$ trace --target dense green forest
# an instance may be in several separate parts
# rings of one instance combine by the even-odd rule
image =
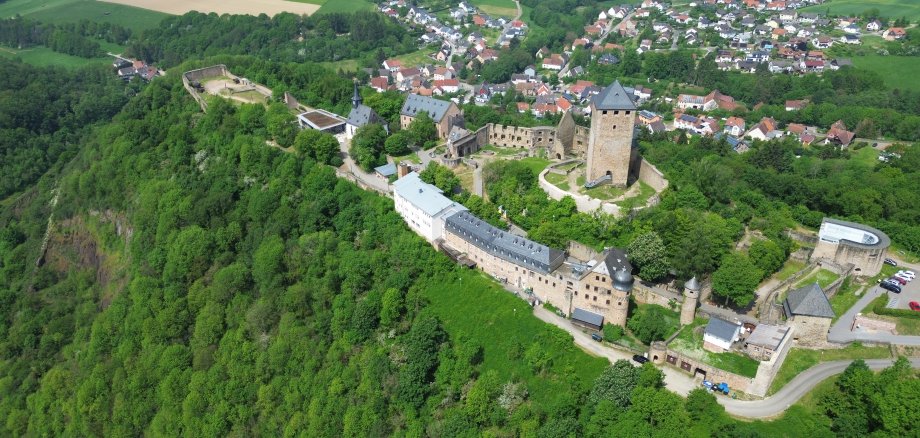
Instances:
[[[97,40],[103,40],[111,43],[120,44],[126,43],[132,34],[131,30],[121,26],[105,22],[99,23],[87,20],[82,20],[76,23],[48,24],[20,17],[0,20],[0,44],[21,49],[25,49],[35,46],[46,46],[57,52],[88,58],[106,56]]]
[[[381,14],[373,12],[329,13],[306,17],[283,12],[273,17],[240,15],[227,16],[190,12],[183,15],[165,18],[157,28],[147,30],[129,44],[128,53],[133,56],[168,66],[174,66],[188,59],[219,55],[252,55],[275,61],[332,61],[369,56],[375,60],[375,66],[386,57],[416,50],[418,34],[410,33],[400,24]]]
[[[73,70],[33,67],[20,63],[5,61],[0,63],[0,200],[33,183],[61,158],[72,157],[79,149],[85,134],[93,129],[94,125],[111,119],[137,90],[138,84],[126,84],[111,73],[110,69],[103,66]]]

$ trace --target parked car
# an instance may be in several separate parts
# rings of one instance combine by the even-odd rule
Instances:
[[[649,359],[641,355],[635,354],[637,355],[633,355],[632,359],[636,362],[640,364],[645,364],[643,363],[649,362]]]
[[[911,301],[909,304],[909,308],[914,311],[920,311],[920,303],[919,303],[915,301]]]
[[[896,283],[901,285],[905,285],[909,282],[904,278],[899,277],[895,276],[893,276],[888,279],[888,282],[892,283]]]
[[[895,274],[894,273],[893,278],[897,278],[903,280],[907,282],[910,282],[912,279],[903,274]]]
[[[892,266],[898,266],[897,262],[890,258],[886,258],[884,261],[884,263]]]
[[[915,279],[916,275],[913,271],[905,270],[899,270],[895,275],[901,276],[906,278],[910,281],[914,279]]]
[[[592,333],[591,337],[594,341],[601,342],[603,339],[602,335],[598,333]]]
[[[890,291],[896,293],[901,293],[901,286],[895,283],[892,283],[887,281],[883,281],[880,285],[882,288]]]

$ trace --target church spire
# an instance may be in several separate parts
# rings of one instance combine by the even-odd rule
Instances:
[[[358,87],[358,81],[356,77],[354,80],[354,93],[352,99],[353,108],[357,108],[359,106],[363,103],[363,100],[359,92]]]

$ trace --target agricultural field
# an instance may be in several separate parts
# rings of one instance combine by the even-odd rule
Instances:
[[[18,14],[24,17],[51,23],[57,23],[76,22],[84,19],[101,22],[108,22],[126,27],[136,31],[155,27],[168,14],[121,4],[117,4],[91,0],[9,0],[0,4],[0,17],[5,18]]]
[[[800,9],[801,12],[815,12],[824,14],[849,16],[858,15],[869,9],[878,9],[883,17],[895,18],[906,17],[911,20],[915,20],[920,19],[920,4],[915,0],[830,0],[822,4],[808,7]]]
[[[193,10],[206,13],[257,15],[264,13],[271,16],[284,12],[299,14],[311,15],[319,10],[320,6],[316,4],[282,0],[263,0],[256,2],[245,0],[202,0],[198,3],[192,4],[184,0],[109,0],[110,2],[152,10],[170,14],[180,15]]]
[[[854,66],[873,71],[879,74],[887,86],[891,88],[920,91],[920,83],[913,74],[905,74],[920,71],[920,57],[902,56],[890,56],[872,55],[870,56],[860,56],[852,58]],[[920,3],[916,6],[920,9]]]
[[[317,13],[350,12],[374,9],[374,3],[366,0],[317,0],[313,1],[311,0],[311,3],[322,4]]]
[[[95,64],[111,64],[112,58],[106,57],[89,59],[52,51],[49,47],[35,47],[27,49],[18,50],[0,46],[0,57],[9,58],[18,58],[26,63],[41,67],[53,66],[58,67],[80,67]]]

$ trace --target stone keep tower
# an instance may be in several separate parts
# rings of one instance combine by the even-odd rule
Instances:
[[[681,308],[680,319],[680,325],[686,325],[690,324],[694,321],[696,308],[699,299],[700,285],[695,276],[685,284],[686,285],[683,292],[684,298]]]
[[[612,302],[608,311],[609,315],[610,323],[618,326],[625,327],[627,319],[630,295],[633,287],[634,279],[632,275],[623,268],[614,274],[613,279],[613,287]]]
[[[619,82],[615,81],[595,97],[591,105],[591,123],[587,154],[586,181],[595,181],[606,175],[610,175],[612,184],[619,186],[626,186],[633,157],[633,140],[637,111],[631,97]]]

